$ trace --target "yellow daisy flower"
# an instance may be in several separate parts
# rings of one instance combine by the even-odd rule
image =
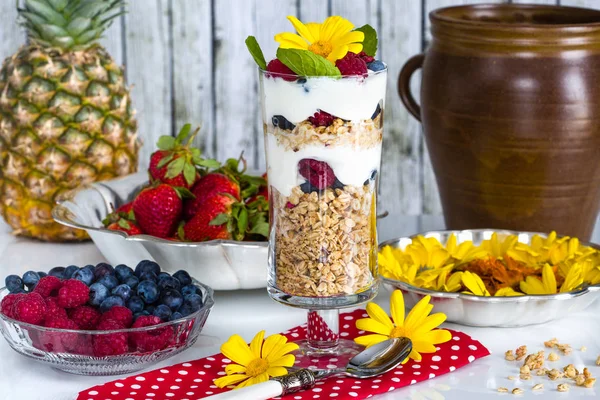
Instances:
[[[539,279],[533,276],[527,276],[525,281],[520,281],[520,289],[525,293],[531,295],[536,295],[555,294],[557,290],[556,278],[554,272],[549,264],[545,264],[542,270],[542,280]]]
[[[236,384],[238,384],[235,389],[267,381],[271,377],[287,375],[287,367],[293,366],[295,361],[294,355],[288,353],[298,349],[298,345],[294,343],[287,343],[287,338],[279,334],[272,335],[263,340],[265,332],[264,330],[255,335],[249,347],[240,335],[234,334],[221,347],[222,354],[235,363],[227,365],[225,369],[227,375],[214,380],[215,385],[220,388]]]
[[[446,315],[442,313],[429,315],[434,306],[429,303],[431,296],[425,296],[415,305],[405,318],[405,308],[403,296],[401,290],[396,290],[391,294],[390,303],[391,319],[383,309],[374,303],[368,303],[366,309],[369,318],[360,319],[356,321],[356,329],[372,332],[372,334],[361,336],[354,339],[355,343],[369,347],[390,338],[408,337],[412,342],[413,347],[409,357],[402,362],[405,363],[410,358],[417,361],[422,359],[421,353],[433,353],[437,351],[435,345],[449,341],[452,337],[449,331],[442,329],[434,329],[445,321]]]
[[[571,266],[565,278],[565,280],[561,286],[560,293],[564,293],[572,291],[579,287],[583,282],[582,272],[582,268],[580,264],[576,263]]]
[[[287,16],[288,20],[292,23],[298,34],[286,32],[277,34],[274,39],[280,44],[280,48],[287,49],[295,49],[308,50],[327,59],[333,63],[337,60],[342,58],[349,52],[358,53],[362,51],[362,42],[364,39],[364,33],[359,31],[353,31],[354,25],[349,21],[339,16],[333,16],[329,17],[322,23],[303,23],[293,16]]]
[[[461,278],[463,285],[469,290],[464,293],[480,296],[490,296],[490,294],[481,278],[476,274],[469,271],[463,271]]]
[[[509,235],[502,241],[499,240],[498,235],[494,232],[489,240],[484,240],[479,247],[487,251],[489,255],[495,258],[500,258],[509,252],[513,250],[519,238],[515,235]]]
[[[523,296],[524,294],[516,291],[510,287],[506,287],[498,290],[496,292],[493,296],[502,297],[519,296]]]
[[[451,234],[446,243],[445,247],[447,251],[451,257],[457,260],[461,263],[466,263],[472,261],[473,259],[485,257],[486,251],[478,247],[474,246],[472,241],[465,241],[457,245],[457,238],[455,234]]]

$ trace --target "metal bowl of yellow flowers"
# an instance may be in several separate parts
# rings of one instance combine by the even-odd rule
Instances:
[[[403,291],[407,308],[411,307],[428,294],[437,311],[445,313],[448,321],[471,326],[490,327],[515,327],[542,323],[580,311],[592,303],[600,292],[600,246],[581,242],[576,238],[558,235],[554,232],[548,234],[502,230],[479,229],[475,230],[430,231],[417,235],[389,240],[379,245],[379,273],[384,283]]]

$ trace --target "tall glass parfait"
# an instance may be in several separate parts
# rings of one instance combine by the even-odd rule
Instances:
[[[340,343],[338,328],[338,309],[367,302],[377,294],[376,188],[381,160],[383,117],[387,69],[362,76],[326,77],[301,77],[260,71],[260,82],[269,189],[271,226],[270,231],[268,291],[272,298],[284,304],[309,309],[307,340],[303,343],[304,351],[333,354],[352,350],[352,343]]]

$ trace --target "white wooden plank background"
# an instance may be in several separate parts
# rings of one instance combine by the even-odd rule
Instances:
[[[264,152],[259,107],[257,73],[253,60],[247,53],[244,42],[247,35],[252,34],[259,40],[267,58],[273,58],[277,45],[273,39],[275,33],[293,30],[285,17],[292,14],[304,21],[321,21],[329,15],[342,15],[358,26],[368,22],[379,32],[380,44],[379,57],[389,64],[389,76],[385,118],[385,140],[380,192],[382,208],[396,213],[413,214],[439,214],[441,210],[435,180],[418,122],[408,114],[400,102],[396,90],[396,81],[399,70],[408,58],[424,50],[430,38],[427,14],[435,8],[468,3],[512,2],[508,0],[128,0],[127,6],[129,13],[113,23],[102,41],[117,62],[125,65],[127,81],[133,86],[132,95],[139,119],[139,134],[146,143],[140,155],[140,167],[145,167],[158,137],[164,134],[175,134],[184,123],[203,124],[203,129],[195,141],[207,155],[221,159],[238,156],[243,151],[251,167],[264,170]],[[0,5],[0,60],[10,55],[25,42],[25,34],[17,27],[15,0],[1,0]],[[600,8],[600,0],[512,0],[516,2],[558,4]],[[418,97],[420,74],[415,74],[413,89]]]

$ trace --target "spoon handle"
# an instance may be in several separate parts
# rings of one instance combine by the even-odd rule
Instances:
[[[315,383],[315,375],[309,370],[305,369],[301,369],[297,371],[280,377],[273,378],[269,381],[235,390],[231,390],[220,394],[208,397],[209,399],[218,400],[243,399],[246,400],[265,400],[274,397],[309,389],[313,387]]]

